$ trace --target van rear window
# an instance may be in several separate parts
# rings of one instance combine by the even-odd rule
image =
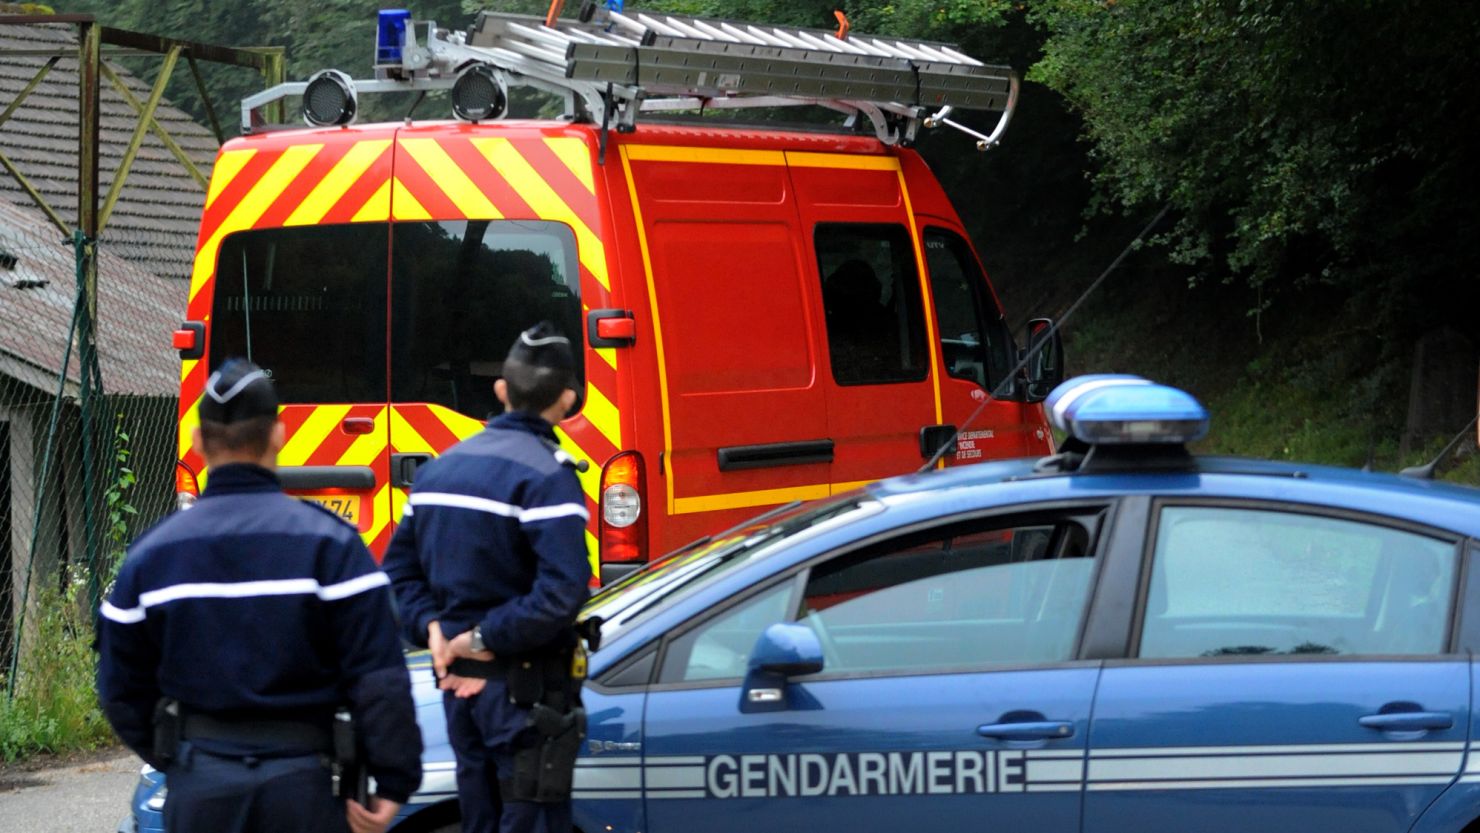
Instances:
[[[503,410],[492,391],[508,350],[524,329],[547,319],[572,341],[581,374],[582,316],[579,267],[574,233],[559,222],[514,220],[399,222],[393,226],[391,341],[393,402],[439,404],[480,420]]]
[[[240,232],[224,238],[218,257],[210,324],[210,362],[212,371],[230,357],[246,357],[263,367],[272,377],[283,403],[385,402],[386,391],[385,332],[388,229],[384,224],[350,224],[265,229]]]
[[[908,230],[897,224],[818,224],[814,237],[822,283],[823,300],[834,381],[841,385],[853,385],[920,381],[927,377],[929,356],[927,351],[920,284]]]

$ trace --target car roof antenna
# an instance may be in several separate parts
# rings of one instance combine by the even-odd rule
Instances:
[[[950,436],[915,473],[923,473],[933,469],[949,451],[953,449],[958,438],[981,414],[989,402],[1000,399],[1041,349],[1047,344],[1049,339],[1045,337],[1038,345],[1029,347],[1017,363],[978,406],[953,432]],[[1121,263],[1160,222],[1172,206],[1168,201],[1155,216],[1126,246],[1106,268],[1076,299],[1053,324],[1048,333],[1049,338],[1059,330],[1078,310],[1085,300],[1095,292]]]
[[[1445,461],[1461,440],[1472,432],[1480,419],[1480,414],[1476,415],[1430,462],[1421,465],[1404,468],[1399,472],[1400,476],[1426,480],[1433,480],[1439,466]]]

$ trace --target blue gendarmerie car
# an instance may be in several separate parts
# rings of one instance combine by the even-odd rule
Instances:
[[[1031,830],[1043,833],[1145,831],[1480,831],[1480,741],[1472,752],[1476,652],[1480,638],[1480,491],[1423,480],[1329,468],[1188,455],[1183,445],[1206,432],[1207,413],[1187,394],[1131,377],[1083,377],[1061,386],[1046,404],[1068,441],[1055,457],[978,465],[889,480],[825,500],[786,507],[670,555],[597,594],[585,611],[605,621],[585,695],[590,731],[576,774],[576,818],[583,833],[791,830]],[[455,826],[456,807],[440,709],[422,660],[414,660],[428,751],[426,781],[396,829],[404,833]],[[144,777],[133,805],[141,828],[159,825],[149,803],[160,777]]]

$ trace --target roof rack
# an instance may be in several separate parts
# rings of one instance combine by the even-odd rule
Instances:
[[[488,68],[501,86],[530,86],[564,97],[567,118],[632,131],[640,113],[812,105],[833,109],[849,116],[847,128],[866,118],[880,140],[889,145],[913,143],[920,127],[949,126],[972,136],[981,151],[998,144],[1015,109],[1020,79],[1009,67],[985,65],[945,43],[850,34],[845,17],[838,32],[602,9],[589,20],[555,19],[552,27],[541,17],[482,11],[469,31],[440,30],[433,21],[403,21],[387,35],[383,12],[375,80],[353,82],[356,93],[446,89],[476,64]],[[306,82],[283,84],[242,101],[243,131],[249,133],[264,126],[257,112],[267,103],[305,92]],[[1001,115],[991,134],[981,134],[947,118],[957,109],[1000,111]]]

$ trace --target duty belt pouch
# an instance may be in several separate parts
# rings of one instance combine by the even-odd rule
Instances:
[[[528,709],[542,699],[545,689],[541,663],[527,658],[519,658],[511,662],[507,674],[507,689],[509,700],[516,705]]]
[[[357,729],[349,713],[342,710],[335,714],[332,733],[333,755],[332,767],[334,794],[337,798],[353,800],[368,808],[369,795],[368,774],[361,754]]]
[[[168,698],[162,698],[156,704],[153,717],[153,751],[156,758],[162,763],[167,765],[175,760],[182,737],[183,719],[178,701]]]
[[[586,733],[586,715],[584,709],[576,708],[564,715],[543,704],[535,704],[530,711],[530,725],[535,731],[525,734],[527,744],[515,751],[513,777],[500,785],[505,801],[565,802],[571,798],[574,766]]]

